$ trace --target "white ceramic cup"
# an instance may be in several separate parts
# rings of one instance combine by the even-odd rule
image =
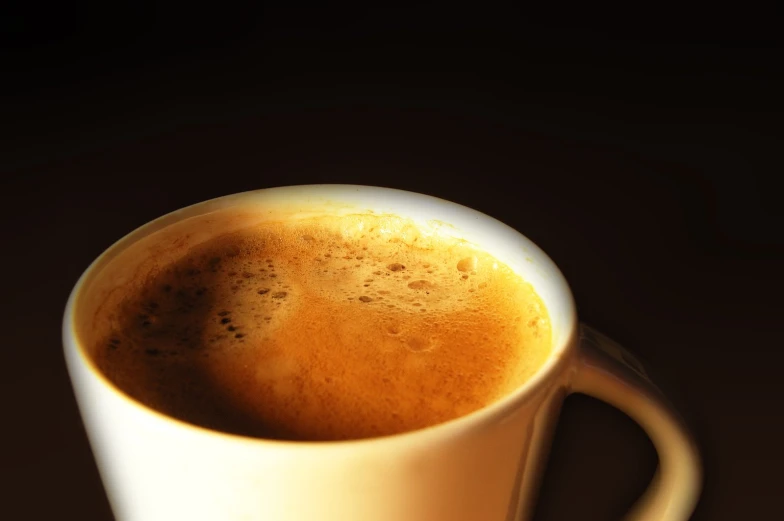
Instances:
[[[617,407],[639,423],[651,437],[661,462],[650,488],[628,516],[636,520],[688,520],[701,491],[702,473],[698,450],[691,434],[636,360],[611,340],[579,323],[569,286],[556,266],[535,244],[510,227],[477,211],[433,197],[391,189],[343,185],[316,185],[266,189],[219,198],[178,210],[137,229],[110,247],[86,270],[71,293],[64,316],[63,333],[66,362],[85,427],[115,517],[124,521],[220,520],[225,521],[470,521],[521,521],[530,518],[562,403],[571,392],[587,393]],[[101,293],[124,283],[136,264],[156,251],[144,248],[167,234],[182,247],[205,239],[210,235],[209,213],[238,205],[257,207],[261,217],[352,213],[368,211],[410,217],[422,225],[468,240],[503,261],[533,285],[549,311],[552,325],[552,355],[534,377],[503,399],[469,415],[425,429],[380,438],[338,442],[294,442],[254,439],[203,429],[160,414],[125,395],[99,372],[91,359],[89,338],[94,303]],[[177,238],[176,225],[188,219],[204,219],[203,233]],[[122,254],[135,247],[134,256]]]

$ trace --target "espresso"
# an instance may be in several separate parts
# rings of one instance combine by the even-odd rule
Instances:
[[[96,310],[91,327],[97,336],[91,339],[95,364],[122,392],[165,414],[206,428],[255,437],[297,440],[345,440],[394,434],[437,424],[470,413],[501,398],[530,378],[548,357],[552,338],[546,308],[531,286],[496,258],[457,239],[425,232],[409,221],[395,216],[351,215],[336,217],[307,217],[255,223],[193,244],[149,269],[139,270],[107,295]],[[182,245],[170,236],[156,246],[160,252],[173,251]],[[211,222],[237,218],[228,211],[216,214]]]

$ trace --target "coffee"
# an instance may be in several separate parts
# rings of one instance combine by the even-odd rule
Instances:
[[[102,373],[126,394],[163,413],[203,427],[247,436],[297,440],[343,440],[388,435],[433,425],[470,413],[504,396],[530,378],[549,356],[551,339],[549,318],[542,302],[531,286],[495,257],[459,240],[437,233],[430,233],[402,217],[360,214],[256,221],[192,243],[171,236],[161,237],[150,265],[104,295],[91,323],[93,360]],[[238,216],[227,210],[212,215],[210,223],[237,222]],[[177,232],[186,238],[204,228]]]

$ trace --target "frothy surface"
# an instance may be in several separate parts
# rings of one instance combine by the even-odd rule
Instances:
[[[93,353],[102,372],[127,394],[166,414],[213,429],[258,437],[315,440],[352,439],[392,434],[436,424],[477,410],[519,386],[541,366],[550,352],[551,334],[546,308],[529,284],[492,256],[455,240],[423,234],[414,224],[395,216],[354,215],[261,223],[205,241],[175,261],[151,271],[98,308],[94,322],[99,335]]]

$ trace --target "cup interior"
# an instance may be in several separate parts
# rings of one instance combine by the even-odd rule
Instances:
[[[102,332],[93,320],[98,308],[160,266],[175,261],[194,246],[215,236],[268,220],[288,220],[326,215],[335,216],[357,214],[394,215],[413,221],[424,234],[461,239],[490,254],[507,265],[533,286],[547,308],[550,317],[552,336],[551,355],[534,376],[501,401],[486,408],[504,407],[506,402],[518,399],[545,380],[573,342],[577,324],[574,304],[570,289],[559,269],[543,251],[519,232],[491,217],[469,208],[427,195],[386,188],[346,185],[309,185],[266,189],[227,196],[196,204],[171,213],[153,221],[122,238],[101,255],[86,271],[73,290],[65,316],[65,334],[74,336],[72,344],[85,364],[110,388],[114,385],[103,377],[93,363],[90,351],[91,339]],[[218,219],[215,215],[230,209],[233,219]],[[484,414],[484,409],[472,414]]]

